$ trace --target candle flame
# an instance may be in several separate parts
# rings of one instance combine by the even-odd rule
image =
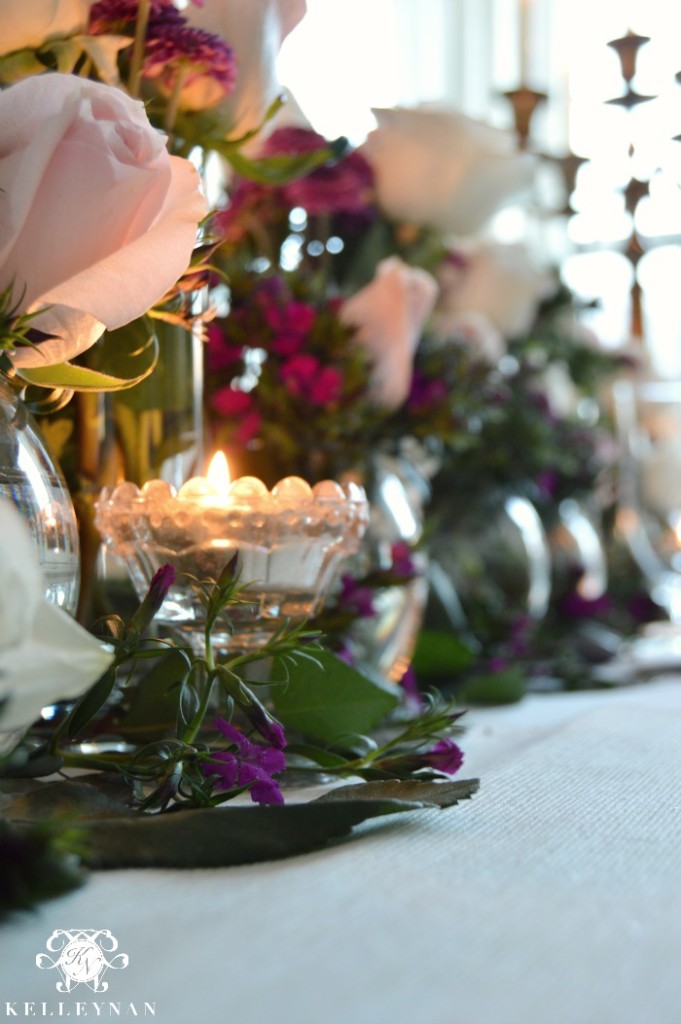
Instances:
[[[227,459],[222,451],[217,451],[213,457],[208,468],[207,477],[210,482],[220,496],[226,496],[229,490],[231,481]]]

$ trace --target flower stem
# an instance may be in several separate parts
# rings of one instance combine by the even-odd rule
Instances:
[[[151,9],[151,0],[139,0],[138,9],[128,85],[128,90],[131,96],[138,97],[140,93],[141,78],[147,30]]]
[[[175,83],[166,108],[164,119],[164,128],[168,135],[169,139],[169,148],[171,148],[172,138],[172,132],[174,127],[180,104],[181,95],[190,73],[191,69],[190,64],[184,64],[179,67]]]

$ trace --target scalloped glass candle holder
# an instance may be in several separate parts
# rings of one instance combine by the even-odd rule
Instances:
[[[370,515],[364,490],[352,483],[342,487],[330,479],[311,487],[299,477],[287,477],[270,490],[257,478],[245,477],[236,480],[222,495],[206,477],[196,477],[177,490],[159,479],[147,483],[140,489],[129,481],[103,491],[96,505],[96,523],[105,541],[125,564],[139,597],[144,595],[155,572],[164,564],[173,563],[177,576],[155,620],[181,631],[198,650],[202,647],[205,615],[191,579],[216,579],[236,553],[245,602],[229,607],[228,619],[211,632],[215,650],[248,650],[262,643],[285,622],[296,623],[317,614],[342,562],[357,551]]]

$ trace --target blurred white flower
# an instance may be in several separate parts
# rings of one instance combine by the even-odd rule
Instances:
[[[104,673],[113,660],[113,652],[76,623],[64,610],[46,601],[35,543],[26,524],[14,504],[0,498],[0,701],[6,702],[0,711],[0,731],[7,732],[28,727],[40,714],[42,708],[60,699],[72,698],[81,694]]]
[[[217,106],[229,116],[231,137],[236,138],[259,127],[269,106],[282,91],[275,74],[276,59],[284,39],[297,25],[306,13],[306,0],[210,0],[201,6],[190,4],[183,12],[192,26],[218,35],[225,39],[234,51],[236,62],[236,83],[234,88]],[[194,96],[192,106],[206,105],[200,96]]]
[[[456,314],[452,315],[448,323],[449,329],[445,340],[451,339],[465,345],[475,357],[495,366],[507,350],[506,340],[499,330],[495,327],[484,313],[474,312]]]
[[[90,0],[2,0],[2,31],[0,35],[0,56],[24,49],[37,49],[49,40],[68,37],[85,31],[90,7]]]
[[[367,351],[374,364],[373,393],[376,403],[388,409],[396,409],[407,399],[411,385],[414,355],[425,323],[433,309],[437,295],[437,284],[434,278],[424,270],[410,266],[394,256],[378,262],[374,279],[367,285],[343,303],[340,312],[340,320],[347,325],[357,328],[357,340]]]
[[[528,332],[534,323],[540,302],[555,292],[557,284],[553,275],[538,269],[532,262],[524,246],[493,243],[465,243],[451,259],[444,260],[438,271],[440,295],[433,320],[433,327],[438,336],[445,337],[453,334],[460,316],[474,313],[483,314],[505,338],[520,337]]]
[[[382,108],[373,110],[378,126],[360,149],[374,169],[379,204],[391,218],[466,236],[476,233],[500,206],[531,184],[535,165],[532,155],[518,152],[514,135],[473,120],[455,111],[426,106],[412,108]]]

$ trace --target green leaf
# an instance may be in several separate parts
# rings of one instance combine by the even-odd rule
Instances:
[[[312,738],[332,744],[351,734],[368,732],[380,722],[399,702],[396,691],[367,678],[329,651],[319,650],[314,653],[315,663],[300,659],[291,665],[288,684],[273,689],[272,697],[276,712],[284,725]]]
[[[73,37],[54,41],[50,44],[49,49],[55,57],[57,66],[56,70],[61,73],[72,73],[83,52],[83,47],[80,37]]]
[[[8,85],[28,77],[46,72],[46,66],[38,59],[33,50],[26,49],[4,56],[0,60],[0,82]]]
[[[350,832],[354,826],[367,819],[419,809],[421,804],[392,800],[351,800],[334,803],[313,802],[306,804],[216,808],[174,812],[146,817],[125,817],[86,821],[85,862],[94,868],[148,867],[193,868],[228,866],[278,859],[314,850]]]
[[[178,716],[181,691],[180,683],[187,673],[187,663],[180,651],[172,650],[167,654],[159,657],[150,671],[141,676],[137,675],[135,684],[126,689],[126,694],[130,699],[130,708],[120,726],[122,736],[139,740],[151,740],[159,737],[174,727]]]
[[[78,836],[68,832],[38,825],[13,825],[0,820],[0,919],[13,911],[29,909],[38,901],[55,897],[82,884],[84,876],[79,867],[79,859],[77,855]]]
[[[105,333],[101,342],[91,350],[90,367],[78,366],[69,362],[41,367],[17,367],[17,376],[31,384],[43,387],[60,388],[83,392],[118,391],[132,387],[146,378],[154,369],[158,355],[158,343],[146,320],[142,318],[117,331]]]
[[[104,705],[112,692],[116,679],[116,669],[113,665],[77,702],[70,713],[67,724],[67,735],[71,740],[83,729]]]
[[[88,781],[77,779],[62,780],[55,782],[44,782],[33,780],[20,780],[22,785],[17,787],[16,780],[4,780],[0,785],[0,797],[3,803],[3,817],[16,822],[34,822],[55,819],[64,824],[84,821],[93,816],[107,815],[119,818],[127,813],[134,814],[128,808],[130,789],[121,776],[103,772],[82,777]]]
[[[478,778],[452,781],[386,780],[341,786],[333,789],[318,798],[316,802],[325,802],[351,800],[379,800],[388,799],[412,802],[416,801],[422,804],[446,808],[453,806],[462,800],[469,799],[478,791],[480,784]]]
[[[417,675],[427,677],[450,677],[457,674],[470,665],[473,656],[469,647],[458,637],[453,633],[424,629],[419,635],[413,662],[413,668]]]
[[[262,184],[281,185],[298,178],[305,176],[317,168],[338,158],[341,148],[337,141],[319,150],[293,155],[280,155],[251,160],[227,144],[215,146],[218,150],[229,162],[237,173],[241,176]]]
[[[458,693],[459,700],[467,703],[492,705],[514,703],[518,701],[526,694],[527,678],[525,673],[521,668],[513,667],[505,671],[480,675],[468,680]]]

